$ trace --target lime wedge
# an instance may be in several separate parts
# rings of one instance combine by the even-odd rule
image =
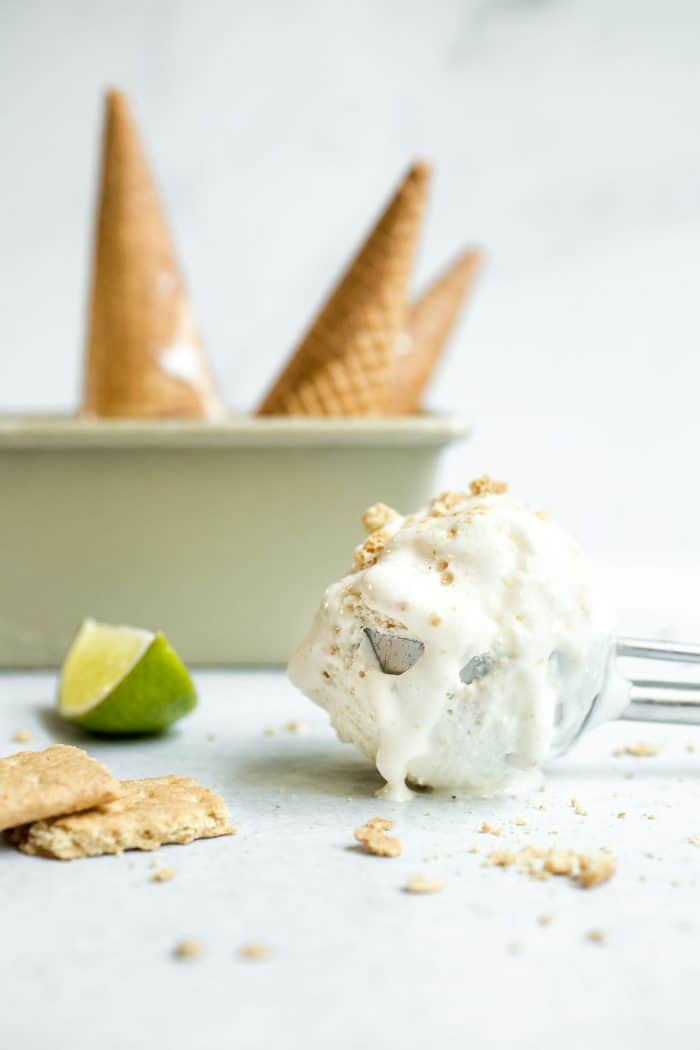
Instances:
[[[89,730],[104,734],[143,734],[161,731],[195,707],[197,699],[194,686],[186,668],[163,634],[137,628],[101,624],[89,619],[83,623],[71,645],[61,670],[58,709],[61,716]]]

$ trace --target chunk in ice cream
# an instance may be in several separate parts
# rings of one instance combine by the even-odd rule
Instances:
[[[485,477],[471,483],[470,493],[443,493],[425,509],[405,517],[378,503],[363,518],[369,536],[355,552],[354,570],[327,589],[308,636],[290,662],[288,675],[299,689],[328,712],[341,740],[355,744],[375,765],[386,781],[382,794],[393,799],[409,798],[411,784],[441,789],[460,789],[487,795],[529,786],[540,776],[538,767],[556,745],[562,726],[582,726],[602,687],[612,640],[612,615],[593,571],[574,540],[545,515],[508,496],[505,485]]]

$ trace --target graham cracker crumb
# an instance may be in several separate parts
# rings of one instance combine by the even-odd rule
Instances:
[[[454,581],[454,574],[451,570],[447,570],[443,572],[442,571],[440,579],[442,584],[447,586],[452,584]]]
[[[514,819],[514,824],[517,826],[526,826],[527,823],[524,817],[518,817]]]
[[[176,876],[176,870],[168,867],[161,867],[156,870],[151,879],[151,881],[158,883],[162,883],[170,881]]]
[[[305,735],[310,732],[309,727],[304,723],[298,720],[292,720],[285,725],[285,731],[294,734]]]
[[[607,939],[607,935],[603,930],[597,929],[591,929],[586,935],[587,939],[591,942],[599,944],[605,943]]]
[[[576,798],[572,798],[570,801],[570,804],[576,814],[580,816],[588,816],[587,810],[584,809]]]
[[[240,947],[238,953],[241,958],[251,961],[263,961],[272,957],[274,953],[271,947],[261,942],[252,941],[247,943]]]
[[[443,517],[448,515],[467,500],[467,493],[463,492],[457,492],[446,490],[430,502],[429,507],[429,514],[433,517]]]
[[[545,927],[551,925],[555,917],[554,913],[545,913],[537,917],[539,918],[537,920],[539,926]]]
[[[191,938],[186,938],[179,941],[174,948],[174,954],[177,958],[186,959],[198,957],[202,955],[203,949],[201,942]]]
[[[490,834],[499,837],[501,837],[504,833],[503,829],[492,825],[487,822],[482,822],[482,823],[478,831],[483,834]]]
[[[365,852],[378,856],[389,857],[401,856],[402,846],[400,839],[388,836],[385,832],[393,826],[393,821],[378,817],[374,817],[363,826],[354,830],[354,838],[361,844]]]
[[[20,743],[28,743],[32,741],[32,735],[29,730],[23,729],[17,729],[12,735],[12,741]]]
[[[563,875],[570,876],[575,872],[577,858],[575,853],[571,850],[550,850],[544,861],[544,869],[554,875]]]
[[[365,569],[370,567],[376,563],[391,537],[391,533],[381,527],[371,534],[364,543],[355,550],[354,554],[354,558],[356,565],[359,569]]]
[[[617,868],[615,858],[607,854],[579,854],[579,871],[578,882],[584,888],[590,888],[602,884],[610,879],[615,875]]]
[[[430,879],[421,874],[413,874],[408,877],[406,883],[405,890],[410,893],[421,894],[428,894],[440,892],[443,888],[443,881],[438,878]]]
[[[626,745],[623,753],[635,757],[651,757],[659,754],[661,750],[661,745],[647,742],[639,741]]]
[[[514,854],[509,851],[496,851],[490,855],[487,862],[489,866],[509,867],[514,864],[518,872],[536,880],[546,880],[554,876],[566,876],[586,888],[592,887],[608,880],[616,872],[616,862],[610,854],[601,852],[596,854],[577,853],[575,850],[545,849],[530,844]]]
[[[362,516],[362,524],[368,534],[373,533],[379,529],[383,528],[401,517],[397,511],[381,502],[377,502],[367,509]]]
[[[621,811],[616,814],[616,815],[618,819],[624,819],[627,815],[626,811]]]
[[[441,625],[442,619],[438,614],[432,613],[429,618],[431,625],[436,627]]]
[[[487,475],[484,475],[471,481],[469,486],[471,495],[476,497],[494,494],[502,494],[507,492],[508,488],[507,484],[493,479]]]
[[[366,822],[365,827],[372,829],[384,831],[390,830],[395,826],[395,822],[391,819],[376,816],[371,818]]]
[[[507,867],[516,862],[516,855],[513,851],[502,850],[500,851],[494,851],[489,854],[487,864],[491,866]]]
[[[700,835],[691,835],[688,839],[688,843],[696,847],[700,848]]]

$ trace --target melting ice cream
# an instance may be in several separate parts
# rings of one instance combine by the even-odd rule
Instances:
[[[505,485],[485,477],[472,482],[469,493],[443,493],[425,509],[405,517],[379,503],[362,518],[369,536],[355,552],[354,570],[328,588],[308,636],[291,661],[288,674],[295,685],[328,712],[341,740],[355,744],[375,765],[386,781],[382,794],[396,800],[410,796],[410,784],[491,794],[531,785],[542,760],[586,720],[602,687],[612,636],[612,615],[591,567],[574,540],[545,515],[508,496]]]

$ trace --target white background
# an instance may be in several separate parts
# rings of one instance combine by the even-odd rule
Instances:
[[[700,8],[694,0],[403,0],[399,2],[0,2],[0,411],[74,410],[78,394],[102,90],[116,84],[128,90],[162,188],[197,311],[228,404],[239,410],[253,407],[408,162],[418,155],[436,162],[434,192],[416,277],[418,287],[468,242],[485,246],[489,264],[429,401],[464,413],[477,427],[474,441],[448,454],[443,479],[457,487],[484,470],[509,481],[513,491],[553,510],[600,560],[625,629],[700,638],[700,501],[697,491],[700,237]],[[354,826],[384,807],[371,798],[377,779],[278,674],[199,675],[202,708],[172,737],[129,746],[89,743],[120,777],[192,772],[224,795],[241,830],[237,837],[160,854],[179,872],[171,884],[153,886],[148,855],[56,866],[0,847],[0,896],[5,903],[0,961],[2,1045],[112,1048],[211,1046],[327,1048],[506,1045],[530,1050],[698,1047],[698,848],[698,730],[611,725],[551,771],[548,796],[496,803],[431,798],[396,812],[406,855],[388,862],[347,852]],[[539,884],[488,868],[466,850],[527,842],[587,848],[612,844],[621,866],[614,882],[586,894],[561,879]],[[12,676],[1,679],[0,753],[18,749],[11,732],[27,725],[37,746],[75,738],[46,713],[56,686],[53,676]],[[444,894],[411,900],[400,889],[414,869],[444,876]],[[658,759],[612,759],[611,749],[640,735],[664,745]],[[275,960],[258,970],[236,960],[236,947],[259,937],[275,947]],[[200,937],[206,954],[189,967],[170,958],[180,936]],[[296,717],[310,722],[310,736],[264,735],[263,728]],[[503,840],[477,835],[482,818],[508,827]],[[592,927],[608,934],[603,947],[585,940]],[[574,793],[590,814],[579,818],[569,804]],[[536,917],[552,910],[557,919],[544,930]]]
[[[466,243],[483,244],[490,261],[429,401],[436,407],[462,411],[478,427],[475,443],[450,456],[445,480],[457,485],[483,470],[507,479],[515,491],[556,511],[598,559],[615,564],[683,564],[687,572],[698,561],[700,510],[695,481],[700,330],[696,295],[700,269],[700,137],[696,131],[700,94],[700,11],[694,0],[412,0],[369,2],[40,2],[0,0],[1,162],[0,171],[0,410],[73,409],[78,396],[102,90],[116,84],[128,90],[162,188],[196,308],[227,403],[239,410],[254,406],[409,161],[420,155],[436,163],[432,201],[416,275],[418,287]]]

